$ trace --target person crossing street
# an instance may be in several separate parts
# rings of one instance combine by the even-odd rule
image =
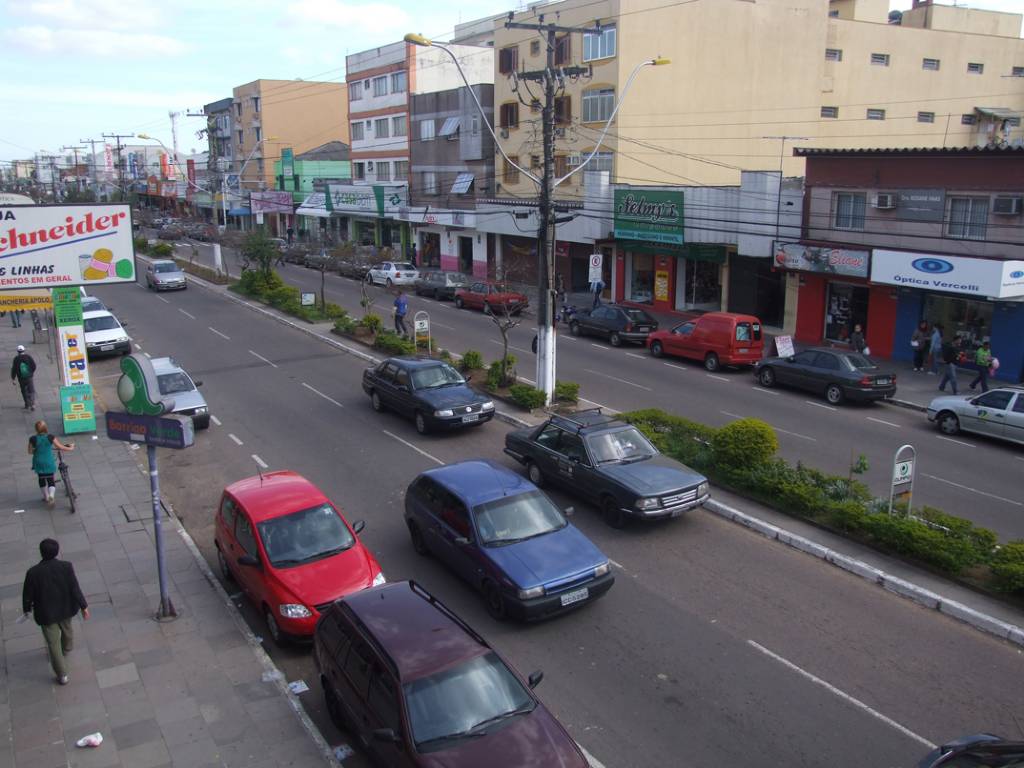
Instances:
[[[395,332],[401,336],[408,336],[408,332],[404,322],[408,309],[408,299],[400,288],[394,302],[394,322]]]

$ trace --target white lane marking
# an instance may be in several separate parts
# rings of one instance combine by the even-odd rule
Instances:
[[[822,679],[805,670],[754,641],[749,639],[747,643],[758,651],[780,663],[808,680],[824,688],[838,697],[930,749],[934,749],[936,745],[902,725]]]
[[[236,436],[232,433],[229,433],[229,438],[239,446],[243,445],[243,441],[242,441]]]
[[[444,329],[451,330],[455,330],[455,328],[451,326],[440,323],[435,321],[431,321],[431,325],[433,325]]]
[[[274,363],[268,359],[257,353],[252,350],[249,350],[250,354],[270,365],[275,368],[279,367]]]
[[[606,768],[606,766],[599,760],[595,757],[578,742],[577,745],[584,755],[588,763],[590,768]]]
[[[646,356],[640,355],[635,353],[627,352],[626,355],[632,357],[639,359],[644,359],[642,360],[650,359]]]
[[[559,334],[558,338],[561,339],[574,342],[578,341],[578,339],[570,335],[566,334]]]
[[[953,443],[967,447],[972,448],[976,447],[975,445],[962,441],[939,435],[934,436],[938,439]]]
[[[720,380],[720,381],[731,382],[731,379],[721,376],[713,374],[705,374],[709,378]]]
[[[226,340],[230,340],[230,337],[216,329],[212,327],[207,327],[210,331]]]
[[[589,403],[600,408],[604,411],[610,414],[615,415],[621,413],[621,411],[606,405],[581,397],[579,401]]]
[[[444,462],[409,442],[386,430],[382,430],[383,433],[412,449],[418,453],[440,465],[444,465]]]
[[[789,431],[780,428],[773,425],[771,425],[775,431],[790,435],[799,438],[810,441],[817,442],[816,438],[810,437],[802,434]]]
[[[211,415],[211,420],[216,426],[220,426],[223,424],[222,423],[215,415]]]
[[[867,419],[874,422],[893,427],[898,428],[902,426],[899,424],[868,416]]]
[[[1015,458],[1019,460],[1024,461],[1024,457],[1020,456],[1016,456]]]
[[[509,349],[511,349],[525,353],[530,353],[531,351],[524,348],[509,344]],[[501,341],[493,339],[489,339],[490,342],[498,345],[502,345]]]
[[[621,383],[650,392],[653,391],[651,388],[620,378],[589,369],[584,369],[586,372],[606,378],[617,381]]]
[[[137,343],[135,343],[134,346],[136,350],[141,351],[141,346]]]
[[[610,348],[608,346],[591,342],[590,346],[600,349],[605,350],[609,350]]]
[[[687,369],[686,367],[673,363],[667,362],[663,362],[663,365],[678,370],[682,371],[686,371]]]
[[[814,401],[806,400],[804,402],[810,405],[832,411],[836,411],[837,408],[820,403]]]
[[[924,473],[921,474],[925,477],[948,484],[961,489],[1020,507],[1024,507],[1024,503],[996,495],[964,485],[939,477]]]
[[[254,461],[263,469],[269,469],[268,465],[256,454],[252,454],[251,456]]]
[[[171,302],[167,299],[163,297],[158,295],[157,298],[165,303],[170,304]]]
[[[148,358],[152,358],[151,357],[150,353],[146,352],[142,353]]]
[[[776,391],[773,391],[756,385],[752,387],[754,391],[774,396],[778,396],[780,393]]]
[[[531,385],[535,386],[536,384],[537,383],[533,380],[522,376],[517,377],[522,381]]]
[[[738,414],[737,414],[722,410],[722,411],[719,412],[730,417],[739,419],[740,418],[744,418]]]
[[[624,566],[618,562],[613,559],[609,558],[609,562],[614,566],[622,570],[625,570]]]
[[[190,318],[194,320],[198,318],[195,316],[185,310],[179,307],[178,311]]]
[[[337,401],[315,388],[311,386],[305,382],[302,382],[302,386],[306,388],[322,398],[341,408],[344,408],[344,405]]]

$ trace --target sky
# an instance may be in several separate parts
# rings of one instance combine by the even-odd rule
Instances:
[[[200,112],[202,105],[231,95],[231,88],[259,78],[343,81],[345,55],[400,40],[406,32],[414,31],[436,39],[446,39],[455,24],[519,7],[518,0],[169,0],[0,0],[0,69],[5,75],[0,91],[0,161],[29,157],[40,151],[55,152],[89,138],[100,140],[103,133],[148,133],[171,145],[169,110]],[[179,150],[205,149],[195,132],[204,127],[203,119],[183,117],[179,121]],[[1018,12],[1024,11],[1024,0],[972,0],[969,7]],[[891,0],[893,10],[908,7],[911,0]]]

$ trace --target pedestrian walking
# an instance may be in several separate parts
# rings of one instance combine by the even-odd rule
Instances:
[[[55,499],[55,482],[54,475],[57,469],[53,448],[70,452],[74,450],[74,443],[64,444],[55,436],[48,433],[46,421],[40,420],[35,423],[36,433],[29,438],[28,452],[32,457],[32,468],[38,477],[38,483],[45,503],[52,505]]]
[[[944,342],[941,348],[941,356],[943,364],[943,372],[939,381],[938,390],[944,392],[946,384],[950,384],[952,395],[958,395],[957,366],[960,357],[959,340],[955,342]]]
[[[36,622],[41,628],[46,645],[52,669],[59,685],[67,685],[68,679],[65,655],[72,651],[74,638],[72,620],[80,610],[84,619],[88,620],[90,615],[87,602],[81,590],[71,563],[57,558],[59,553],[59,542],[47,537],[38,544],[42,560],[27,571],[23,585],[22,606],[24,615],[32,613]]]
[[[911,339],[910,344],[913,351],[913,367],[914,371],[922,371],[929,341],[928,326],[927,321],[921,321],[913,333]]]
[[[592,309],[595,309],[601,305],[601,295],[605,287],[604,282],[599,279],[592,282],[590,287],[593,294],[593,300]]]
[[[935,323],[933,327],[929,343],[929,368],[928,373],[936,376],[942,356],[943,336],[943,328],[941,324]]]
[[[21,316],[25,310],[19,309],[14,309],[9,312],[11,320],[12,327],[17,328],[21,328]]]
[[[290,245],[293,243],[295,231],[293,227],[290,226],[286,228],[287,244]]]
[[[35,400],[34,377],[36,366],[34,359],[26,353],[24,345],[17,345],[17,353],[12,362],[11,371],[12,384],[19,384],[24,403],[24,410],[35,410]]]
[[[974,389],[980,384],[982,393],[988,391],[988,381],[989,369],[992,364],[992,354],[989,341],[984,341],[975,353],[974,366],[978,372],[976,377],[970,384],[970,389]]]
[[[400,288],[394,302],[394,322],[395,332],[403,337],[408,335],[404,320],[408,310],[408,299]]]
[[[849,337],[849,343],[852,349],[863,354],[866,348],[866,343],[861,324],[856,323]]]
[[[556,275],[556,295],[559,302],[564,305],[566,302],[566,289],[564,275],[559,271]]]

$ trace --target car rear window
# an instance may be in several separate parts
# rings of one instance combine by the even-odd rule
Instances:
[[[742,342],[761,341],[762,337],[761,325],[757,323],[742,322],[736,324],[736,340]]]
[[[171,263],[164,263],[160,264],[154,264],[154,272],[158,273],[181,272],[180,268],[175,264]]]
[[[396,263],[394,267],[398,270],[409,271],[416,271],[417,268],[413,264],[409,263]]]
[[[629,321],[636,323],[651,323],[652,319],[646,312],[636,309],[623,309]]]
[[[867,370],[876,369],[877,365],[870,358],[858,353],[849,353],[844,355],[843,356],[849,365],[858,370]]]
[[[105,330],[114,330],[120,327],[116,319],[110,315],[96,317],[84,319],[83,323],[85,332],[91,332]]]

